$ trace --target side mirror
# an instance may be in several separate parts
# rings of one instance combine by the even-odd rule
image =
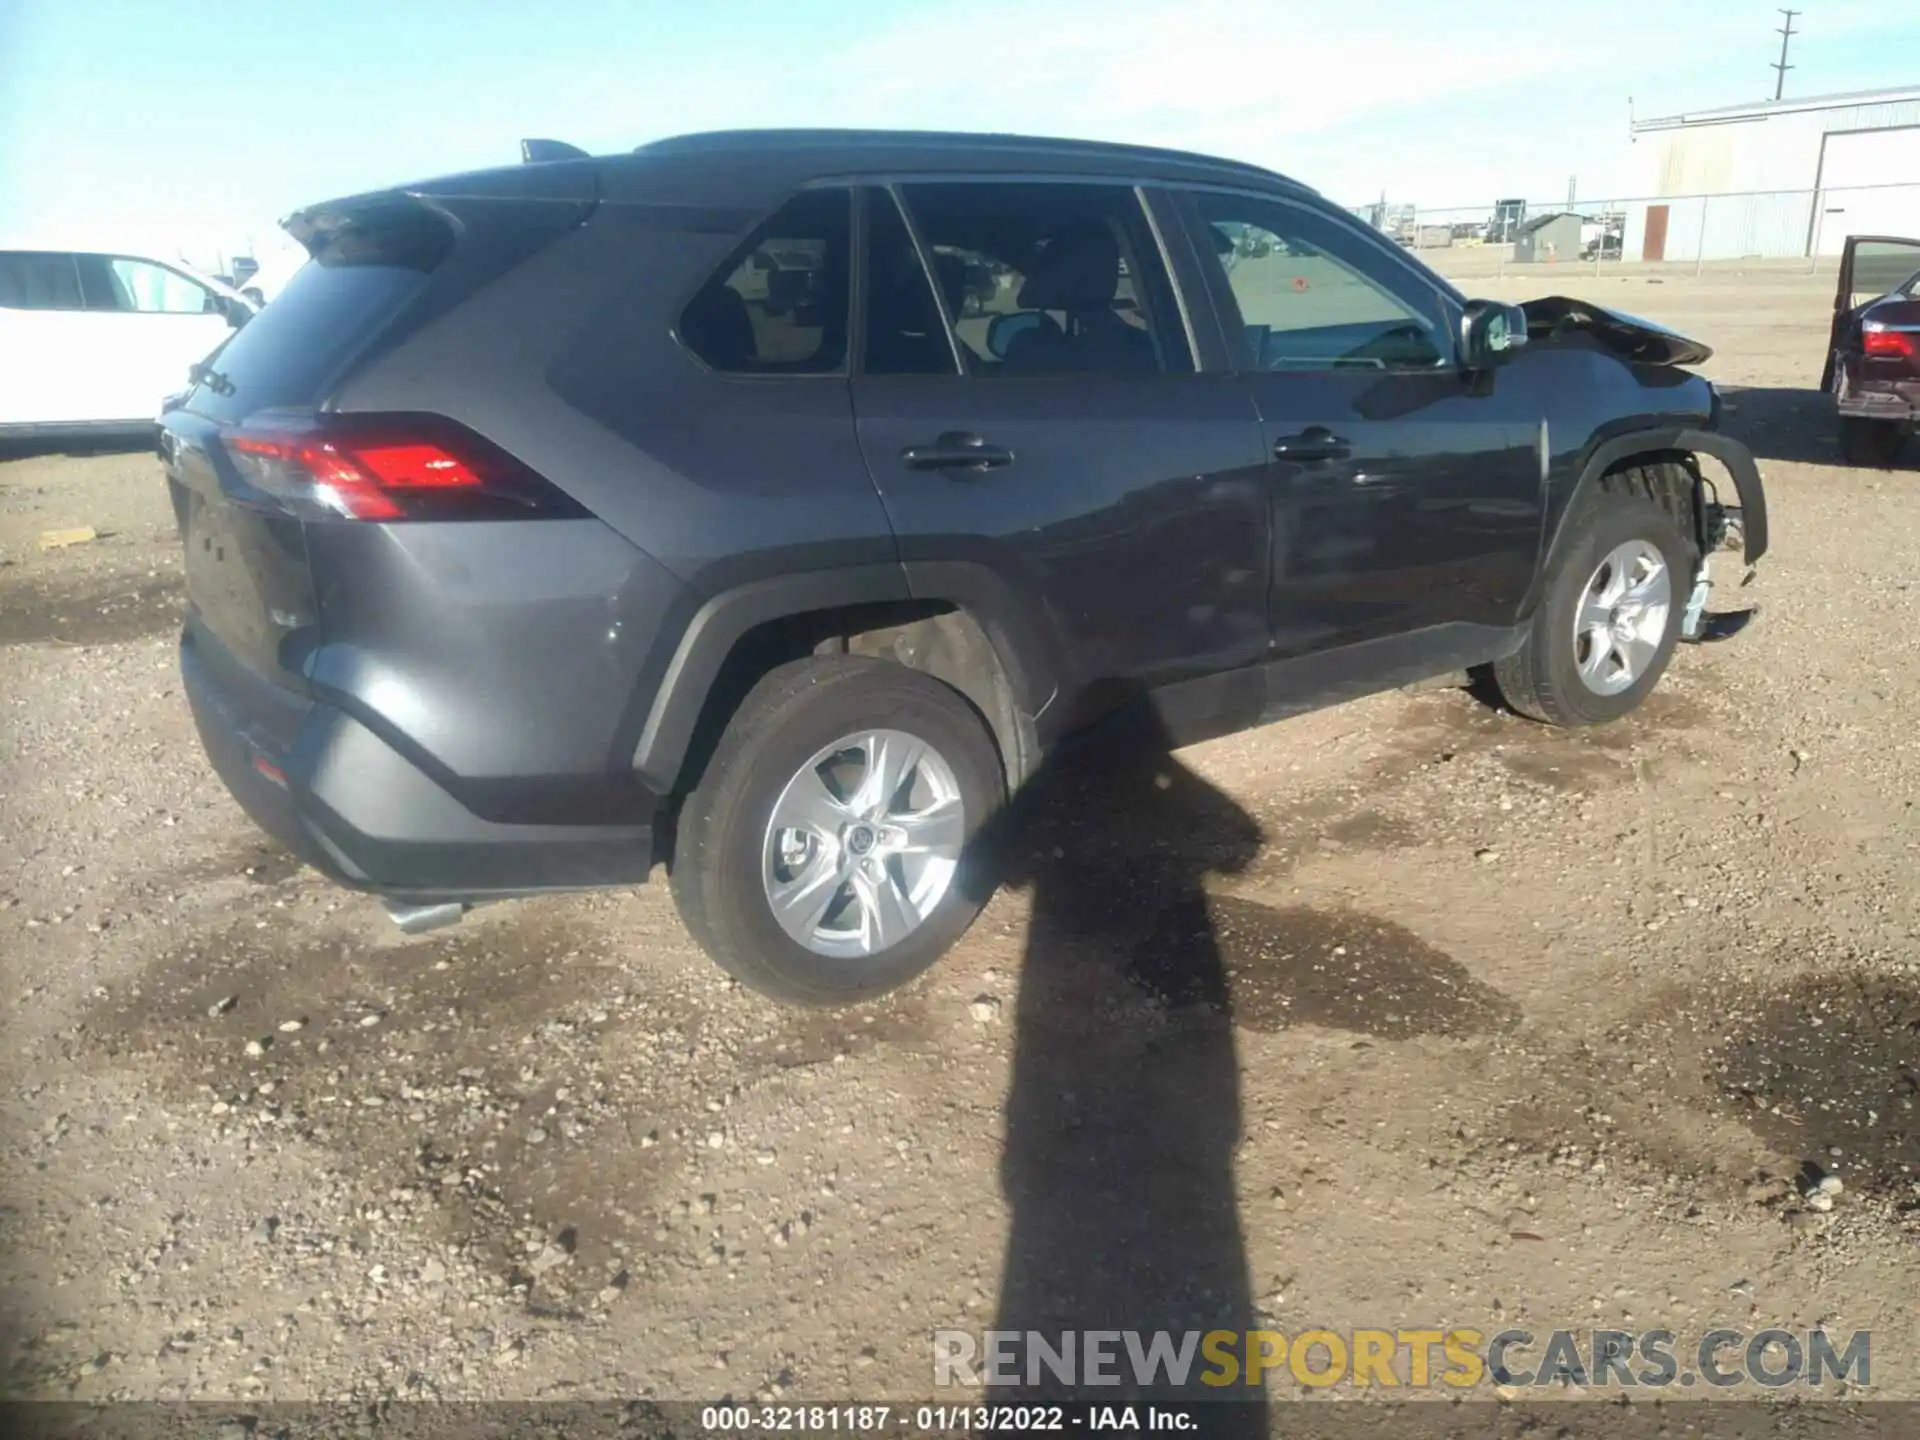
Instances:
[[[239,329],[252,318],[253,311],[246,303],[231,296],[219,295],[214,297],[215,307],[233,329]]]
[[[1487,370],[1500,363],[1507,355],[1525,345],[1528,338],[1525,312],[1520,307],[1490,300],[1472,300],[1465,306],[1460,321],[1460,356],[1463,367],[1470,371]]]
[[[985,338],[986,350],[996,359],[1004,359],[1015,339],[1021,334],[1043,324],[1043,314],[1038,311],[997,312],[990,319]]]

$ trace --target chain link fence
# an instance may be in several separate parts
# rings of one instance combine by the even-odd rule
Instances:
[[[1920,182],[1857,187],[1649,197],[1539,201],[1516,198],[1445,208],[1380,201],[1352,211],[1412,250],[1455,252],[1446,259],[1466,263],[1474,270],[1540,265],[1691,264],[1698,268],[1715,261],[1802,259],[1810,270],[1839,255],[1848,234],[1920,235]]]

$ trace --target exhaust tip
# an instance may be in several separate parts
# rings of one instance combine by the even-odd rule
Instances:
[[[389,918],[406,935],[417,935],[456,924],[463,918],[466,906],[458,902],[418,905],[412,905],[388,901],[383,903]]]

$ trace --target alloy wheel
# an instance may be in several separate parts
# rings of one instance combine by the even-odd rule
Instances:
[[[1574,620],[1575,667],[1583,684],[1596,695],[1611,696],[1626,690],[1647,672],[1665,635],[1672,602],[1671,570],[1658,548],[1644,540],[1630,540],[1614,548],[1602,560],[1583,589]]]
[[[819,750],[790,778],[773,806],[763,839],[762,874],[765,897],[777,921],[791,938],[815,953],[853,959],[891,949],[916,931],[940,904],[953,882],[966,838],[965,808],[953,767],[933,746],[906,732],[882,729],[848,735]]]

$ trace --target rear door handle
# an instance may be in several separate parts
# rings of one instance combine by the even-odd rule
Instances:
[[[1010,449],[989,443],[971,432],[950,431],[942,433],[933,443],[909,446],[901,451],[902,461],[911,468],[924,470],[955,469],[982,471],[1005,467],[1013,463],[1014,455]]]
[[[1273,452],[1276,458],[1293,461],[1308,462],[1351,458],[1351,443],[1322,426],[1311,426],[1298,433],[1282,437],[1274,443]]]

